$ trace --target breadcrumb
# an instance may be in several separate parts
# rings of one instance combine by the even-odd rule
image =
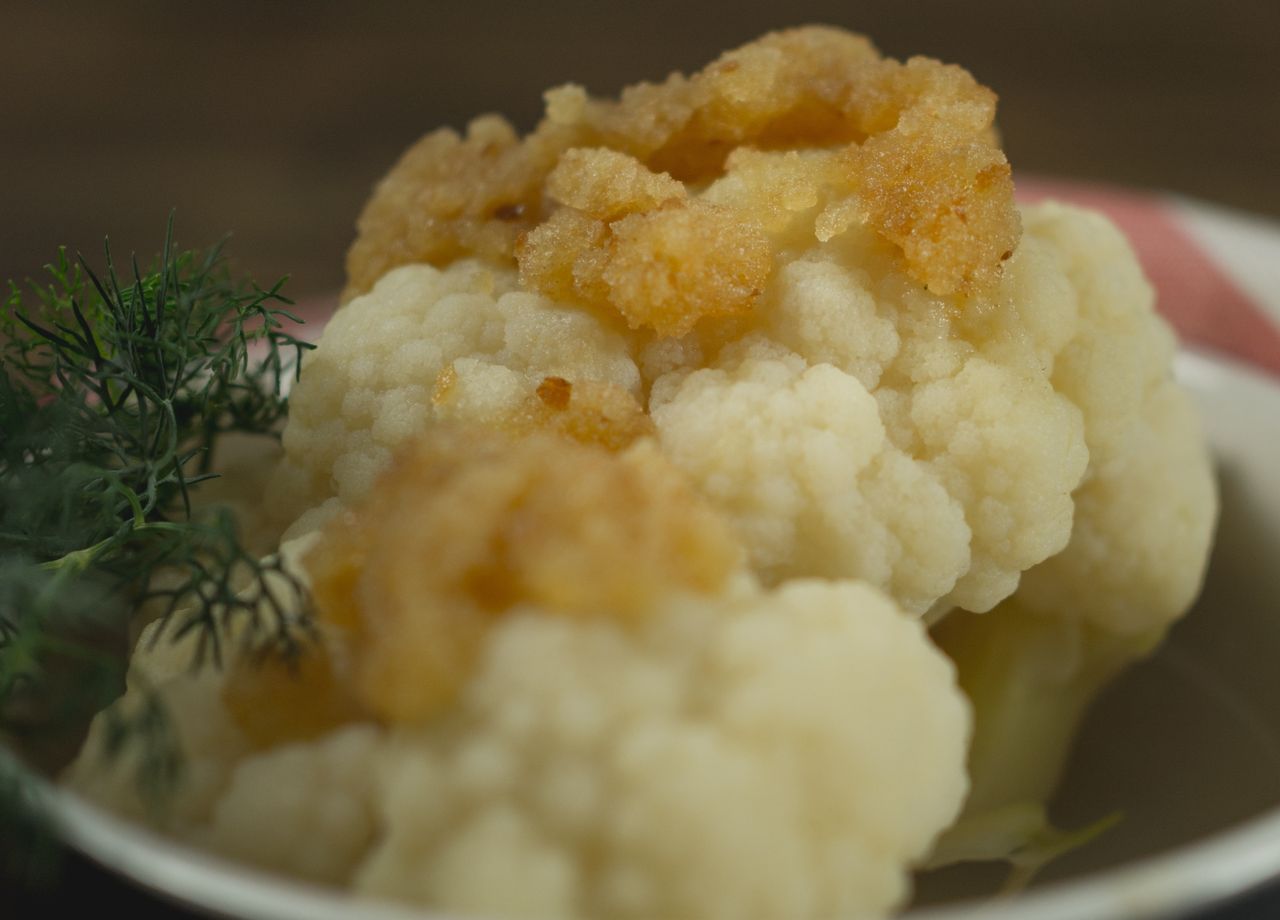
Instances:
[[[448,130],[432,133],[409,150],[379,187],[359,220],[359,234],[348,256],[348,301],[397,265],[420,261],[442,266],[464,255],[509,263],[518,257],[526,283],[553,296],[611,303],[634,325],[649,325],[663,335],[682,335],[702,317],[748,310],[771,270],[771,241],[752,219],[753,201],[728,210],[697,205],[697,190],[733,171],[738,150],[812,150],[791,183],[824,205],[813,232],[827,240],[856,220],[898,248],[908,273],[937,295],[968,294],[991,290],[1020,233],[1009,166],[994,137],[995,95],[960,68],[919,57],[903,63],[881,57],[866,39],[833,28],[809,27],[778,32],[726,54],[698,74],[628,87],[617,101],[588,98],[575,86],[549,92],[545,119],[522,140],[506,122],[491,115],[472,123],[464,138]],[[612,273],[604,266],[615,257],[622,262]]]
[[[438,428],[408,448],[361,505],[333,520],[305,560],[319,617],[343,632],[358,700],[373,713],[394,722],[419,722],[448,705],[471,673],[484,638],[496,618],[524,604],[565,616],[633,619],[652,609],[656,598],[677,591],[717,592],[740,559],[740,549],[722,522],[650,444],[642,442],[619,454],[539,432],[515,440],[481,429]]]

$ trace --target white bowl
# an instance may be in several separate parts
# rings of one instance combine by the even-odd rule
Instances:
[[[1240,365],[1188,352],[1178,359],[1178,375],[1199,401],[1216,458],[1224,507],[1204,597],[1152,659],[1135,668],[1105,693],[1087,720],[1056,806],[1064,826],[1081,825],[1121,808],[1127,817],[1107,835],[1054,865],[1041,885],[1015,899],[962,901],[914,909],[910,920],[1131,920],[1179,917],[1280,875],[1280,568],[1280,384]],[[422,920],[431,915],[405,907],[350,899],[316,887],[282,880],[186,848],[116,818],[70,794],[46,785],[41,790],[66,840],[100,864],[164,895],[206,912],[254,920],[347,920],[355,907],[365,920]]]

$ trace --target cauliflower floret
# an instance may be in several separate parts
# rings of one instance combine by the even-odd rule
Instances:
[[[339,718],[282,718],[279,689],[295,690],[296,681],[280,679],[279,671],[260,662],[240,640],[251,625],[243,618],[225,626],[222,667],[209,663],[199,629],[180,634],[173,628],[185,611],[179,610],[169,619],[154,620],[141,631],[129,662],[124,696],[94,718],[82,748],[63,774],[60,781],[86,798],[108,804],[117,812],[181,837],[200,837],[239,760],[270,742],[328,731],[354,716],[354,708],[341,709]],[[334,708],[325,684],[317,685],[316,677],[329,675],[324,648],[317,647],[301,669],[309,679],[306,696],[313,709]],[[300,561],[315,540],[306,536],[280,547],[279,555],[285,568],[304,585],[306,580]],[[167,777],[173,788],[146,788],[156,755],[176,755],[177,772]],[[271,573],[267,581],[283,604],[298,600],[297,590],[279,573]],[[278,690],[270,706],[236,692],[238,681],[255,690]],[[121,738],[130,739],[130,730],[137,738],[114,755]],[[144,720],[158,735],[137,731]]]
[[[598,385],[593,406],[625,428],[627,408],[639,393],[640,377],[620,332],[588,313],[519,290],[513,269],[467,260],[442,272],[427,266],[408,266],[383,279],[372,294],[332,317],[291,396],[289,421],[284,432],[285,457],[267,493],[278,518],[287,521],[333,495],[348,505],[361,499],[389,464],[394,451],[438,420],[461,419],[520,428],[529,413],[546,406],[538,387],[550,378]],[[609,396],[613,406],[599,406]]]
[[[79,755],[65,771],[61,781],[83,797],[110,805],[116,812],[142,822],[155,824],[179,836],[203,825],[222,793],[237,760],[251,749],[250,742],[230,713],[222,706],[219,694],[225,679],[224,673],[212,668],[192,673],[190,643],[162,642],[151,646],[155,625],[143,633],[130,666],[125,696],[95,718]],[[160,739],[142,737],[141,743],[128,745],[119,756],[113,757],[113,726],[132,723],[145,709],[160,706],[164,725],[173,735]],[[147,768],[143,755],[157,752],[146,747],[149,742],[165,744],[163,750],[180,754],[181,769],[174,789],[144,789],[140,781]]]
[[[1071,497],[1088,461],[1078,413],[1050,384],[1054,356],[1072,336],[1077,317],[1073,290],[1056,263],[1023,244],[1006,161],[991,130],[995,97],[960,69],[917,58],[903,64],[880,57],[866,40],[832,28],[779,32],[728,54],[695,76],[631,88],[617,103],[591,99],[572,86],[548,93],[546,120],[524,140],[497,118],[478,119],[465,138],[439,131],[411,150],[376,190],[349,256],[349,301],[335,318],[297,386],[275,495],[279,519],[289,521],[335,497],[342,507],[360,499],[399,445],[441,419],[519,430],[547,427],[618,449],[657,428],[660,442],[742,528],[758,574],[770,580],[817,574],[868,579],[916,612],[953,606],[987,610],[1014,590],[1021,572],[1064,547],[1070,532]],[[743,360],[766,355],[811,372],[790,399],[805,418],[860,388],[878,407],[884,436],[875,455],[851,440],[863,425],[813,437],[775,417],[722,440],[800,438],[811,461],[803,483],[762,455],[726,475],[713,456],[681,442],[711,443],[679,408],[682,382],[703,369],[755,373]],[[752,411],[745,403],[704,422],[715,432]],[[922,519],[935,508],[946,520],[932,537]],[[316,526],[332,509],[307,516],[292,533]],[[777,493],[745,511],[760,485]],[[724,386],[729,402],[751,389]]]
[[[1027,607],[1066,603],[1118,626],[1132,607],[1124,593],[1159,590],[1183,607],[1199,579],[1212,505],[1194,436],[1163,483],[1187,498],[1144,521],[1117,565],[1112,531],[1148,505],[1120,478],[1122,468],[1153,497],[1164,486],[1141,472],[1161,457],[1161,427],[1184,427],[1190,410],[1170,383],[1137,430],[1126,407],[1165,379],[1172,339],[1150,309],[1150,293],[1114,230],[1099,229],[1099,218],[1050,205],[1019,214],[990,129],[993,99],[962,71],[915,58],[904,66],[880,58],[866,42],[833,29],[804,29],[767,36],[686,79],[637,86],[616,103],[590,99],[574,87],[548,93],[548,118],[525,140],[492,119],[478,122],[467,137],[432,134],[396,165],[363,217],[350,260],[353,298],[339,311],[296,388],[285,458],[274,490],[282,521],[336,498],[342,507],[360,499],[397,446],[442,419],[523,431],[544,427],[619,449],[648,433],[736,527],[758,576],[773,585],[793,576],[858,577],[886,590],[911,612],[988,611],[1017,590],[1023,573],[1058,555],[1070,542],[1077,508],[1097,506],[1078,529],[1070,551],[1035,576]],[[1092,614],[1100,580],[1117,588]]]
[[[1082,320],[1079,333],[1064,351],[1055,369],[1055,385],[1083,411],[1091,461],[1088,474],[1076,493],[1076,525],[1066,550],[1029,572],[1019,598],[1025,607],[1049,615],[1086,618],[1101,629],[1137,637],[1156,635],[1191,604],[1202,582],[1217,508],[1215,484],[1201,423],[1189,398],[1173,379],[1171,369],[1176,342],[1170,329],[1154,315],[1154,294],[1121,233],[1104,218],[1049,204],[1029,214],[1030,231],[1055,242],[1053,251],[1080,294]]]
[[[1189,607],[1203,579],[1217,506],[1212,469],[1201,426],[1190,400],[1171,377],[1174,336],[1153,312],[1153,293],[1121,233],[1101,217],[1050,203],[1027,213],[1028,232],[1055,244],[1048,251],[1061,265],[1079,294],[1080,329],[1055,362],[1054,385],[1082,410],[1090,459],[1088,473],[1075,494],[1074,528],[1067,548],[1027,572],[1016,595],[982,618],[958,613],[935,633],[959,667],[962,683],[977,709],[971,765],[975,793],[966,807],[969,815],[1045,800],[1055,786],[1074,730],[1095,692],[1123,668],[1155,647],[1170,624]]]
[[[714,601],[675,599],[633,635],[612,622],[572,621],[531,613],[512,616],[491,635],[485,656],[447,729],[404,736],[380,776],[386,835],[360,871],[357,889],[454,910],[505,916],[727,918],[876,916],[902,901],[908,889],[907,867],[922,857],[963,800],[967,715],[947,662],[931,649],[920,627],[865,585],[794,582],[770,594],[751,589]]]
[[[855,378],[826,363],[809,367],[796,355],[781,358],[747,359],[731,371],[707,368],[686,376],[668,399],[654,401],[653,415],[665,451],[730,519],[751,550],[754,567],[772,582],[799,573],[839,577],[851,573],[888,589],[906,607],[921,612],[951,588],[970,563],[970,531],[961,508],[936,477],[889,444],[875,399]]]
[[[332,651],[315,666],[295,669],[293,690],[237,661],[221,676],[175,675],[160,687],[165,703],[202,693],[205,722],[238,725],[240,743],[224,752],[218,788],[201,794],[202,809],[174,831],[189,841],[292,875],[454,911],[530,917],[670,918],[877,917],[906,899],[911,871],[957,814],[965,797],[969,711],[950,662],[933,647],[923,624],[865,583],[797,580],[765,589],[745,569],[727,528],[647,440],[620,452],[543,433],[513,439],[483,428],[438,428],[409,451],[364,501],[312,537],[289,544],[286,561],[302,559]],[[331,698],[335,672],[361,705]],[[270,715],[255,713],[239,685],[247,685]],[[368,725],[361,712],[373,711],[386,728]],[[346,724],[326,727],[335,712]]]
[[[363,856],[377,831],[373,813],[370,762],[382,739],[382,730],[371,725],[353,725],[336,731],[312,743],[285,745],[240,760],[211,814],[209,825],[193,836],[211,849],[268,869],[314,881],[344,884]]]

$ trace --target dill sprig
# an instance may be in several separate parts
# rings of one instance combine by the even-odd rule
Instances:
[[[226,636],[292,654],[308,636],[303,589],[276,558],[259,559],[243,545],[234,521],[225,510],[194,511],[191,491],[213,475],[218,440],[230,431],[277,438],[287,408],[286,387],[308,345],[288,333],[286,324],[299,322],[282,292],[283,280],[267,289],[232,278],[220,244],[203,253],[175,249],[171,218],[158,259],[145,269],[133,258],[126,273],[118,270],[108,242],[101,272],[60,250],[41,283],[11,284],[0,326],[0,681],[0,736],[27,741],[99,710],[121,692],[128,644],[142,614],[162,619],[155,636],[194,637],[195,664],[220,661]],[[151,712],[141,728],[159,737],[162,718]],[[168,771],[168,752],[158,750],[156,769]]]

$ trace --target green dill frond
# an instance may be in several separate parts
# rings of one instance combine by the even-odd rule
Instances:
[[[24,307],[22,292],[13,284],[0,332],[5,381],[0,386],[0,413],[7,424],[0,448],[0,469],[11,473],[37,466],[59,473],[78,463],[100,474],[77,483],[79,496],[99,514],[99,530],[84,542],[95,543],[121,522],[166,519],[189,512],[189,489],[208,469],[218,437],[228,431],[274,434],[286,413],[285,378],[297,370],[302,351],[310,347],[283,329],[296,320],[280,282],[267,289],[231,279],[219,246],[204,254],[174,251],[170,221],[159,261],[145,273],[134,262],[129,283],[122,283],[108,244],[105,251],[105,270],[99,275],[82,259],[73,265],[63,251],[46,269],[50,282],[29,287],[35,303]],[[4,527],[0,549],[26,550],[21,534]]]
[[[0,327],[0,737],[31,743],[41,731],[58,735],[122,693],[127,646],[144,618],[160,617],[156,637],[192,639],[196,664],[220,661],[225,641],[295,653],[311,637],[304,590],[276,558],[259,559],[247,550],[228,512],[193,512],[191,492],[212,475],[217,441],[230,431],[277,438],[287,411],[287,387],[308,345],[287,331],[296,322],[281,282],[266,288],[232,277],[220,245],[200,253],[176,248],[171,218],[157,259],[144,267],[135,259],[122,269],[107,244],[100,268],[61,249],[39,282],[10,283]],[[145,738],[160,752],[161,717],[154,713],[120,731]]]
[[[158,691],[140,678],[135,677],[136,691],[129,699],[130,706],[117,705],[106,710],[103,718],[101,747],[99,751],[104,769],[113,769],[122,761],[129,760],[134,771],[136,784],[144,805],[157,815],[162,815],[165,803],[180,781],[184,767],[178,734]]]
[[[296,577],[285,568],[278,556],[258,557],[246,551],[238,537],[233,518],[222,508],[176,531],[154,525],[143,529],[146,536],[155,535],[155,551],[166,556],[164,583],[149,585],[142,600],[157,607],[159,623],[149,638],[153,644],[166,640],[182,641],[195,634],[195,663],[222,663],[224,637],[231,637],[248,654],[269,653],[287,658],[295,656],[315,638],[312,621],[298,612],[305,610],[306,591]]]

